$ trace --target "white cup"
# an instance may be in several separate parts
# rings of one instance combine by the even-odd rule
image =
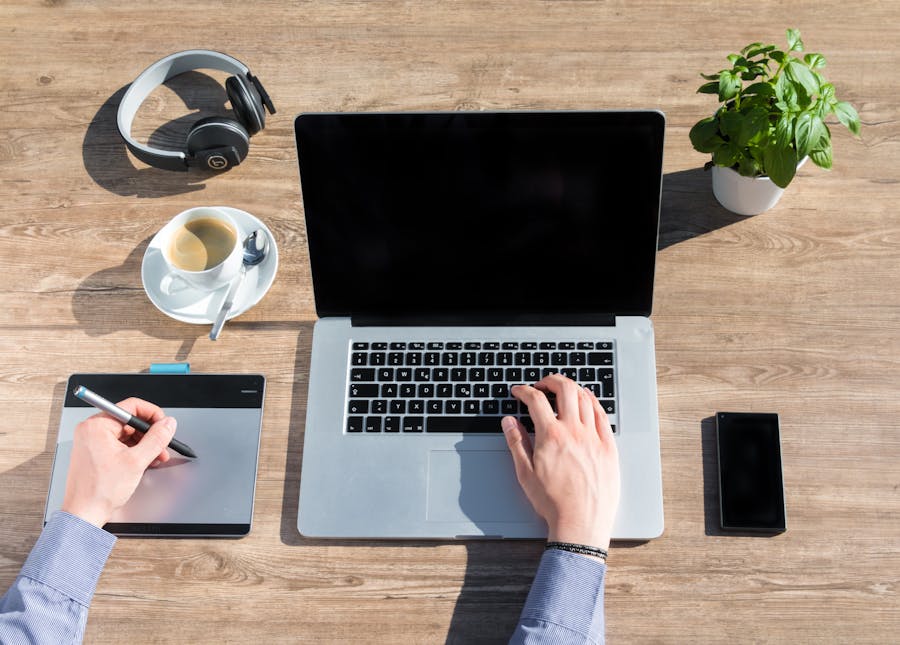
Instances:
[[[242,265],[242,248],[241,231],[234,219],[224,211],[211,207],[196,207],[182,212],[171,219],[158,234],[159,246],[170,274],[174,278],[180,278],[193,287],[204,290],[214,290],[232,281],[237,275]]]

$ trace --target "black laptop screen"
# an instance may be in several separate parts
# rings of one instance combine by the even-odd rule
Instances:
[[[649,315],[651,309],[660,199],[664,118],[659,112],[510,112],[498,113],[304,114],[295,121],[302,192],[318,316],[443,317],[488,317],[520,323],[529,318],[577,316],[588,314]]]

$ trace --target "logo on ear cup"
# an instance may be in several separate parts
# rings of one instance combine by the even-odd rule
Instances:
[[[228,160],[224,156],[216,154],[217,155],[210,155],[207,159],[207,164],[211,169],[216,170],[220,170],[225,169],[228,165]]]

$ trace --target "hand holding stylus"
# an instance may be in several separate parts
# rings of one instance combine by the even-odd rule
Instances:
[[[65,495],[61,509],[100,527],[107,523],[114,511],[124,505],[131,497],[138,485],[145,470],[154,463],[167,461],[170,457],[167,448],[176,430],[176,419],[166,416],[159,407],[140,399],[131,398],[118,405],[134,417],[148,419],[151,425],[143,435],[126,426],[123,422],[104,414],[95,415],[80,423],[75,429]]]

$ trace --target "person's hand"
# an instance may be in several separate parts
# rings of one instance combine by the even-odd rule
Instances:
[[[515,466],[518,481],[537,513],[547,521],[549,531],[548,540],[586,545],[607,549],[618,504],[620,490],[618,452],[607,416],[592,392],[560,374],[551,374],[533,386],[519,385],[511,389],[512,395],[527,405],[535,427],[533,446],[525,427],[514,417],[504,417],[501,423]],[[558,415],[554,413],[545,391],[555,394]]]
[[[117,404],[134,416],[148,420],[154,425],[143,435],[104,413],[95,415],[80,423],[75,429],[65,495],[61,509],[100,527],[107,523],[113,512],[128,501],[137,487],[144,472],[149,466],[169,460],[167,447],[176,430],[175,418],[167,417],[158,406],[136,398],[131,398]]]

